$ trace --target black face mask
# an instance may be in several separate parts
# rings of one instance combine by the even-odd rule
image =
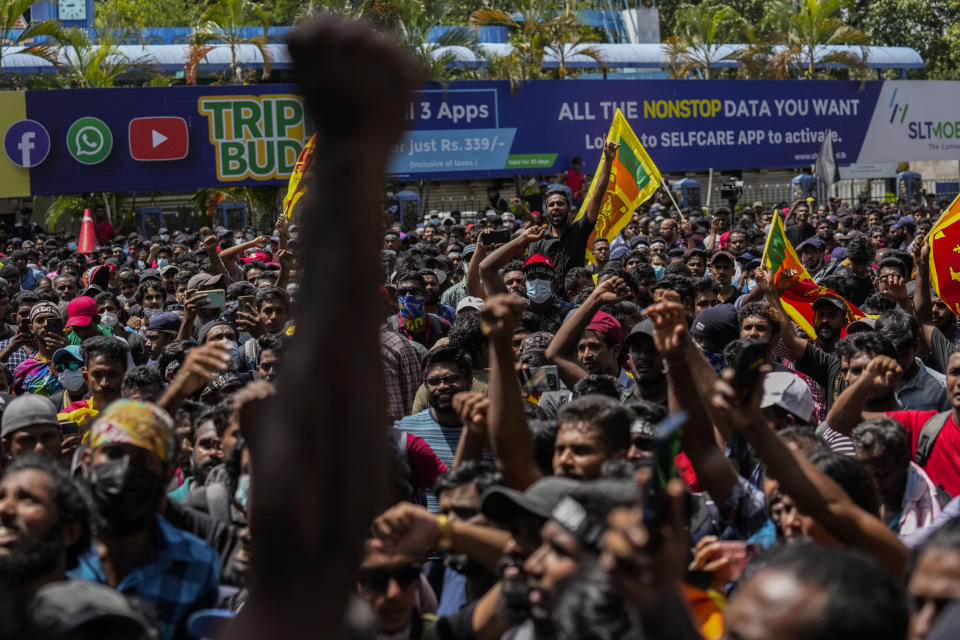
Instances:
[[[149,526],[157,511],[157,506],[163,490],[163,478],[139,464],[132,463],[128,456],[91,467],[88,481],[97,513],[103,521],[101,527],[106,533],[121,536],[127,536],[141,531]]]

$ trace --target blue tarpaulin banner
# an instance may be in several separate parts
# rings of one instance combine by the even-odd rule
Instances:
[[[568,80],[530,82],[514,93],[506,82],[464,82],[426,87],[414,94],[406,110],[407,130],[396,149],[387,171],[400,178],[475,178],[564,171],[572,157],[598,158],[604,135],[617,108],[621,110],[659,168],[665,173],[713,169],[806,167],[814,162],[825,130],[830,127],[838,164],[960,158],[960,120],[953,107],[960,102],[960,82],[896,81],[877,82],[815,81]],[[253,85],[4,92],[0,97],[0,124],[7,158],[0,157],[0,197],[99,191],[186,191],[207,187],[286,183],[310,129],[295,85]]]

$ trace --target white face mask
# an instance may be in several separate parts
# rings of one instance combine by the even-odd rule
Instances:
[[[116,328],[119,322],[118,316],[110,312],[106,312],[101,315],[101,323],[112,328]]]
[[[542,303],[549,299],[552,293],[552,282],[548,280],[533,280],[525,282],[527,296],[533,303]]]
[[[72,392],[79,390],[84,384],[84,381],[81,369],[71,370],[67,369],[58,375],[58,379],[63,387],[69,391]]]

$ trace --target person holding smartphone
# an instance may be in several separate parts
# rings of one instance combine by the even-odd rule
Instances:
[[[37,350],[25,361],[16,367],[14,374],[14,394],[32,393],[44,396],[49,396],[63,388],[51,364],[53,354],[59,349],[66,346],[70,343],[63,334],[63,321],[56,306],[50,302],[42,301],[33,306],[29,314],[30,330],[36,338]]]

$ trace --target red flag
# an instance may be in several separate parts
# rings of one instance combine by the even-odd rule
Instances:
[[[960,194],[931,229],[929,237],[930,247],[930,273],[931,281],[937,294],[949,307],[955,313],[960,313]]]

